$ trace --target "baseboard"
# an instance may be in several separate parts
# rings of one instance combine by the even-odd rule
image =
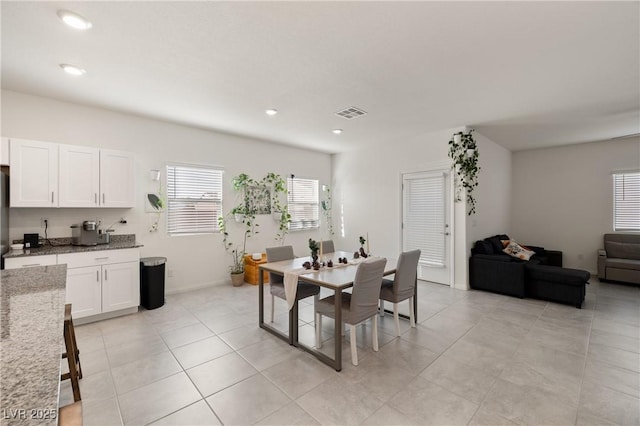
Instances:
[[[74,325],[81,325],[113,318],[126,315],[133,314],[138,312],[138,306],[129,308],[110,312],[103,313],[96,315],[80,318],[73,318]]]

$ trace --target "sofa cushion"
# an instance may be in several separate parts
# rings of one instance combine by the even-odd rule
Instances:
[[[476,241],[475,246],[474,244],[473,254],[481,254],[490,255],[495,253],[495,252],[492,245],[489,241],[483,240],[478,240],[480,241]]]
[[[588,271],[544,265],[527,265],[526,268],[528,277],[533,280],[561,284],[578,286],[587,283],[590,277],[590,273]]]
[[[501,241],[502,240],[508,240],[510,239],[507,235],[501,234],[503,235],[496,235],[485,239],[485,241],[489,241],[491,244],[495,253],[500,253],[503,249],[504,247]]]
[[[492,255],[484,254],[478,254],[473,256],[478,258],[479,259],[489,260],[499,262],[514,262],[518,260],[514,258],[505,254],[500,253],[502,254],[490,254]]]
[[[630,243],[626,243],[611,241],[605,241],[605,249],[607,253],[607,257],[611,258],[632,259],[636,260],[640,260],[640,244]]]
[[[640,260],[630,259],[610,258],[606,260],[606,267],[609,268],[625,269],[632,270],[636,270],[640,271]]]
[[[503,252],[513,257],[523,260],[529,260],[535,253],[535,252],[527,249],[519,245],[515,240],[511,240],[508,245],[504,248]]]

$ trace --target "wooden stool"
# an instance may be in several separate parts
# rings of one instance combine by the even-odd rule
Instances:
[[[82,426],[83,422],[82,415],[82,405],[81,400],[72,404],[67,405],[59,409],[58,416],[58,426]]]
[[[71,314],[71,304],[66,304],[65,307],[64,330],[64,336],[66,352],[62,353],[62,359],[67,358],[69,368],[69,372],[61,375],[61,380],[65,380],[70,379],[71,381],[74,397],[74,401],[81,401],[79,382],[77,381],[82,378],[82,372],[79,357],[79,352],[76,341],[72,317]]]

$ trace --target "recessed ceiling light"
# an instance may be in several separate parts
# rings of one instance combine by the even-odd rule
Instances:
[[[275,109],[269,109],[265,110],[265,113],[270,116],[273,116],[277,114],[279,112]]]
[[[70,11],[66,10],[58,10],[57,14],[64,23],[73,28],[80,30],[86,30],[92,28],[92,23],[82,16]]]
[[[341,129],[333,129],[332,132],[337,135],[342,133],[344,131]]]
[[[71,75],[78,76],[84,75],[87,71],[83,69],[69,64],[60,64],[60,67],[67,73]]]

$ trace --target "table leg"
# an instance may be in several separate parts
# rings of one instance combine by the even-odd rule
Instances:
[[[416,276],[414,288],[413,306],[414,312],[414,316],[415,322],[417,325],[418,321],[418,315],[417,302],[418,298],[417,285],[417,276]]]
[[[342,304],[342,289],[336,289],[334,297],[335,317],[334,337],[335,343],[335,371],[342,371]]]
[[[296,346],[298,341],[298,299],[296,299],[293,306],[289,311],[289,341],[290,345]]]
[[[259,268],[259,277],[258,281],[259,285],[258,289],[259,297],[259,327],[263,326],[264,320],[264,276],[263,272],[261,268]]]

